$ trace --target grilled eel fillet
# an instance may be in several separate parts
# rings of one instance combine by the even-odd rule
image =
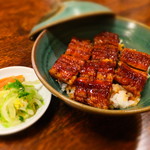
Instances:
[[[65,54],[61,55],[60,57],[55,63],[49,71],[50,74],[59,81],[61,81],[70,85],[73,84],[76,78],[78,73],[83,65],[84,65],[86,59],[87,60],[88,60],[91,54],[92,49],[92,45],[90,41],[91,40],[79,40],[75,38],[72,38],[71,42],[69,44]]]
[[[147,71],[149,66],[150,66],[150,55],[143,52],[140,52],[133,49],[125,48],[121,51],[120,60],[121,61],[122,61],[135,68],[138,69],[145,71]]]
[[[94,45],[98,45],[96,44],[101,45],[105,44],[109,45],[113,45],[117,47],[118,47],[118,43],[120,42],[118,35],[114,33],[108,32],[102,32],[98,34],[94,37]]]
[[[90,40],[81,40],[74,37],[75,38],[72,38],[70,43],[69,44],[65,54],[68,55],[69,55],[82,59],[80,60],[85,60],[85,61],[89,59],[91,55],[92,48],[93,48],[91,43]]]
[[[59,81],[61,81],[68,84],[72,84],[76,78],[76,76],[80,70],[82,65],[84,65],[84,61],[78,58],[76,58],[72,56],[63,54],[56,62],[53,66],[49,71],[50,74]]]
[[[119,39],[118,35],[113,33],[107,32],[103,32],[99,34],[94,37],[94,45],[92,53],[92,59],[95,60],[99,60],[108,59],[113,60],[116,64],[116,62],[118,59],[118,51],[119,43]]]
[[[115,80],[123,86],[127,91],[131,92],[134,96],[139,97],[140,97],[140,94],[143,89],[145,84],[147,80],[148,75],[147,72],[142,71],[132,68],[125,63],[123,62],[119,62],[118,65],[118,67],[116,71],[115,70],[115,75],[114,80]]]

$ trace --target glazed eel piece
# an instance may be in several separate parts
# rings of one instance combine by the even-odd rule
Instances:
[[[126,90],[130,92],[136,97],[140,97],[140,93],[141,93],[147,80],[148,74],[148,73],[131,67],[125,63],[123,62],[119,62],[118,64],[118,68],[116,70],[114,80],[115,80],[123,86]]]
[[[116,64],[116,62],[118,59],[119,42],[119,38],[117,34],[109,32],[104,32],[97,34],[94,38],[94,47],[92,53],[92,59],[95,60],[99,60],[106,59],[113,60]]]
[[[150,55],[146,53],[137,51],[134,49],[125,48],[121,51],[120,60],[121,61],[127,63],[128,65],[137,69],[144,70],[142,71],[147,71],[149,66],[150,66]]]
[[[66,83],[70,85],[72,85],[77,77],[78,74],[81,69],[81,68],[84,64],[86,60],[88,60],[91,54],[92,48],[93,48],[91,43],[90,40],[81,40],[76,38],[72,38],[65,53],[66,54],[61,55],[59,58],[52,67],[49,71],[50,75],[55,78],[59,81]]]

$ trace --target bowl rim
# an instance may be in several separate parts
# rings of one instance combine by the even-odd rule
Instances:
[[[44,79],[40,73],[40,72],[36,64],[36,58],[35,56],[36,52],[37,48],[36,50],[38,44],[42,38],[48,31],[49,30],[45,29],[39,35],[35,41],[32,48],[31,58],[33,69],[34,69],[36,74],[39,79],[52,94],[62,100],[66,103],[73,107],[80,109],[80,110],[96,114],[111,115],[129,115],[141,113],[145,112],[150,110],[150,106],[145,106],[147,107],[142,108],[127,110],[118,110],[102,109],[91,106],[84,104],[81,103],[74,100],[72,100],[62,94],[56,90]],[[139,25],[146,29],[150,30],[150,28],[149,26],[134,20],[117,15],[115,15],[115,17],[116,19],[125,21],[134,23]],[[110,13],[99,13],[102,15],[110,15]],[[71,21],[69,20],[71,19],[67,20],[66,21]],[[64,21],[62,22],[59,23],[64,23]],[[74,20],[74,17],[73,19],[70,20]],[[94,13],[93,15],[95,15]]]

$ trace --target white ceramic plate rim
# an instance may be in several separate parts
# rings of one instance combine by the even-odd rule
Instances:
[[[37,86],[41,86],[39,92],[43,98],[44,100],[44,105],[40,108],[39,108],[34,116],[28,119],[26,119],[26,121],[20,124],[13,127],[6,128],[1,125],[0,126],[0,135],[6,135],[15,133],[23,130],[35,123],[36,121],[40,119],[47,109],[51,101],[51,93],[48,89],[44,87],[42,83],[39,83],[41,84]],[[24,76],[26,81],[33,81],[38,80],[38,79],[33,69],[28,67],[22,66],[11,66],[13,67],[8,67],[0,69],[0,79],[3,78],[15,75],[22,75]]]

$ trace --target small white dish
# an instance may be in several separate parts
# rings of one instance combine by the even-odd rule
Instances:
[[[38,109],[35,115],[30,118],[25,120],[26,121],[18,125],[12,127],[6,128],[1,125],[0,126],[0,135],[6,135],[15,133],[23,130],[35,123],[38,119],[40,119],[43,114],[44,114],[48,107],[51,101],[51,95],[52,95],[47,88],[44,87],[42,83],[41,83],[35,88],[40,88],[39,92],[42,97],[43,97],[44,101],[44,105]],[[23,75],[25,77],[25,81],[33,81],[38,80],[38,79],[33,69],[28,67],[20,66],[11,66],[13,67],[8,67],[0,69],[0,79],[7,77],[18,75]]]

